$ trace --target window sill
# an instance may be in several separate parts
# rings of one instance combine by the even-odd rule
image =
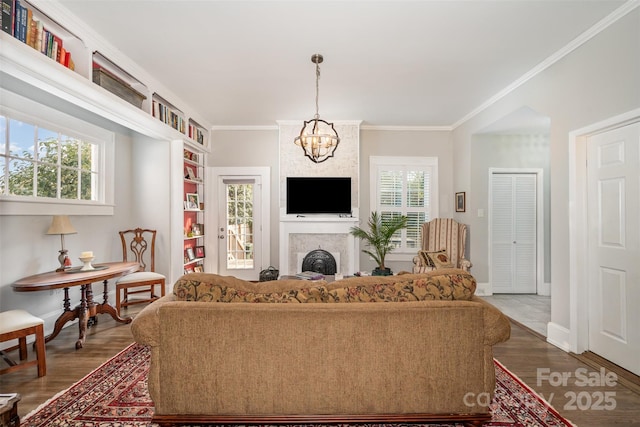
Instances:
[[[99,204],[79,203],[55,201],[45,201],[35,200],[31,201],[15,200],[4,198],[0,198],[0,215],[44,215],[48,216],[53,215],[114,215],[114,205]]]

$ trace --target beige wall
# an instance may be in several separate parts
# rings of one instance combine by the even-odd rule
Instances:
[[[468,234],[468,245],[473,256],[470,260],[473,264],[472,272],[478,282],[484,283],[489,281],[489,264],[488,260],[489,246],[489,217],[490,213],[489,198],[489,168],[532,168],[543,169],[543,198],[541,202],[543,206],[544,233],[544,283],[550,283],[550,173],[549,136],[537,134],[477,134],[472,136],[471,151],[471,190],[467,197],[468,210],[474,209],[468,213],[475,218],[474,228],[469,227]],[[484,210],[484,216],[477,216],[480,209]]]
[[[452,151],[449,132],[443,131],[370,130],[360,131],[360,198],[359,202],[361,217],[369,216],[369,156],[439,156],[440,215],[449,215],[453,214]],[[255,131],[251,130],[219,130],[213,132],[213,152],[209,157],[208,166],[242,167],[253,166],[268,166],[271,170],[271,264],[277,266],[279,262],[278,258],[279,214],[278,203],[279,197],[279,158],[278,154],[279,134],[274,126],[274,130]],[[391,263],[391,268],[396,271],[410,269],[412,265],[410,260]],[[374,265],[365,255],[360,256],[360,270],[372,269]],[[340,147],[338,147],[335,157],[340,157]]]
[[[455,156],[454,177],[456,188],[473,191],[474,185],[470,173],[473,134],[525,105],[551,119],[550,145],[551,265],[552,324],[568,330],[570,326],[569,317],[570,306],[569,291],[569,152],[568,148],[569,132],[636,108],[640,107],[640,10],[636,9],[626,16],[547,69],[454,130],[453,139]],[[466,213],[456,217],[469,224],[471,229],[483,226],[473,214],[478,207],[472,205]]]

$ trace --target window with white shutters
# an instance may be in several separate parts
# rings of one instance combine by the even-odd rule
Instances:
[[[414,255],[421,245],[421,225],[438,215],[437,203],[438,197],[437,190],[438,162],[436,157],[383,157],[375,156],[370,158],[371,208],[381,214],[383,220],[402,215],[408,216],[408,227],[397,234],[394,240],[396,244],[396,250],[390,255],[408,253]]]

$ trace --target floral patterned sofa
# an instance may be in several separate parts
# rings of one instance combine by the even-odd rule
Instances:
[[[175,283],[172,294],[155,301],[138,314],[132,324],[132,332],[137,342],[151,347],[151,367],[148,380],[149,391],[155,405],[154,421],[162,426],[186,423],[264,424],[269,423],[363,423],[458,422],[478,426],[490,418],[490,408],[471,403],[477,400],[467,398],[484,392],[493,395],[495,382],[492,346],[509,338],[510,330],[508,319],[493,306],[474,296],[476,280],[463,270],[447,269],[424,274],[407,274],[398,276],[349,278],[329,283],[322,281],[284,280],[254,283],[227,276],[199,273],[185,275]]]

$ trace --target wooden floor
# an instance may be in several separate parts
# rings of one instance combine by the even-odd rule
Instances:
[[[511,340],[494,347],[494,355],[500,362],[553,405],[561,414],[580,427],[640,426],[640,391],[635,391],[617,381],[616,385],[582,386],[576,376],[581,374],[580,368],[595,376],[592,382],[600,382],[598,365],[587,363],[546,343],[537,333],[513,323]],[[109,316],[101,315],[98,324],[91,328],[84,348],[76,351],[74,345],[78,335],[77,327],[72,326],[64,329],[57,338],[47,344],[47,376],[38,379],[35,368],[18,371],[0,376],[0,393],[19,392],[22,396],[18,411],[22,417],[61,391],[69,387],[132,342],[129,325],[116,324]],[[565,385],[552,384],[544,378],[550,377],[555,378],[561,375],[570,375]],[[540,369],[549,373],[546,377],[537,374]],[[128,314],[134,314],[136,309],[132,309]],[[538,386],[537,379],[543,380]],[[632,382],[638,378],[631,377]]]

